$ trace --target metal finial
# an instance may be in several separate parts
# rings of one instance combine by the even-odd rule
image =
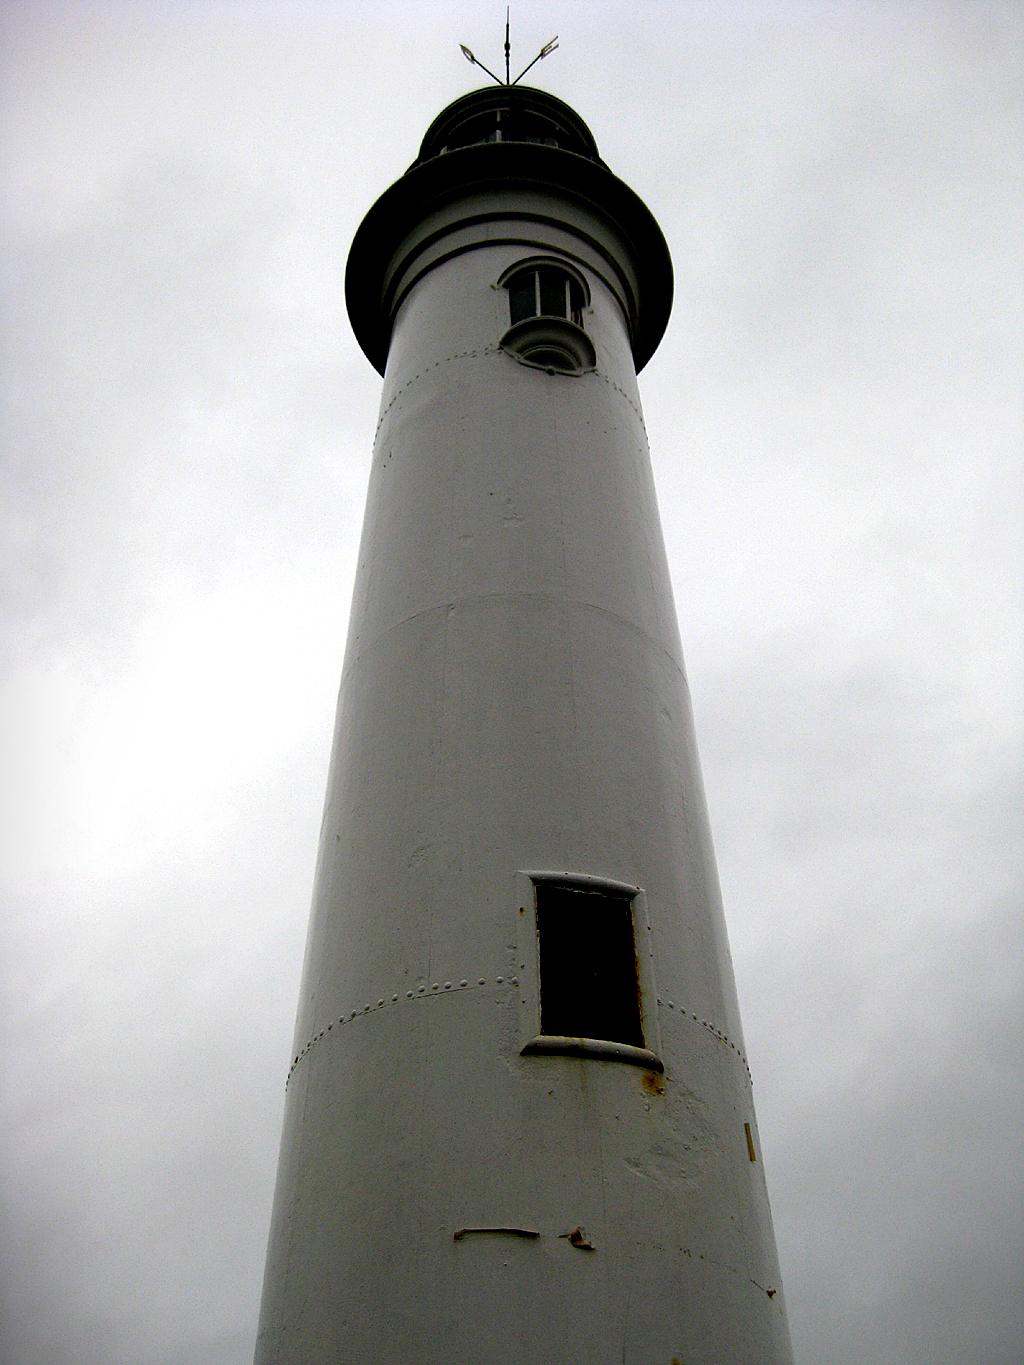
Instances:
[[[465,44],[459,44],[461,50],[463,54],[470,63],[480,66],[497,84],[502,85],[508,83],[503,81],[484,64],[477,59],[471,50]]]
[[[555,50],[559,45],[557,35],[546,43],[532,60],[519,74],[514,80],[510,80],[510,13],[507,5],[504,49],[505,63],[505,77],[504,81],[479,60],[465,44],[459,44],[461,52],[470,63],[478,66],[499,85],[514,86],[521,80],[534,65]]]
[[[539,61],[544,58],[552,52],[559,46],[558,41],[558,35],[547,42],[533,59],[519,74],[514,81],[509,82],[512,85],[516,85],[529,70]]]

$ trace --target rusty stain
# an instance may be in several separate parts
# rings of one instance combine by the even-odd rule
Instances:
[[[582,1227],[578,1226],[568,1233],[560,1234],[559,1236],[568,1240],[570,1245],[578,1249],[591,1251],[595,1249],[592,1243],[586,1235]]]
[[[756,1162],[757,1158],[751,1126],[749,1122],[744,1122],[744,1129],[749,1159],[751,1163]]]
[[[642,1085],[644,1090],[649,1094],[659,1096],[665,1094],[665,1084],[663,1075],[653,1071],[648,1070],[643,1073],[642,1078]]]
[[[541,1235],[536,1230],[511,1227],[467,1227],[456,1230],[453,1236],[453,1241],[459,1241],[470,1235],[505,1235],[530,1239],[537,1239]]]

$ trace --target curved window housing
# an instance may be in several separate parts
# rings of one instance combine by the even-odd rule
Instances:
[[[596,360],[594,348],[582,327],[583,312],[589,301],[585,282],[577,273],[557,262],[541,259],[518,264],[504,274],[500,282],[508,293],[511,326],[501,340],[502,347],[523,363],[546,371],[577,375],[594,367]]]

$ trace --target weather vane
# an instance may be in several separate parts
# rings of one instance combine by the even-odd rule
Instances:
[[[505,64],[505,77],[504,81],[479,60],[465,44],[459,44],[462,53],[470,63],[481,67],[498,85],[515,86],[536,63],[558,48],[558,39],[557,35],[543,46],[538,53],[519,74],[514,80],[510,80],[510,63],[509,10],[507,6],[504,48]]]

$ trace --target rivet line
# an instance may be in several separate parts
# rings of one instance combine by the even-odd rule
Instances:
[[[641,410],[628,393],[619,385],[612,380],[600,370],[595,370],[597,377],[623,397],[632,409],[640,421],[642,428],[644,425],[644,420]]]
[[[316,1044],[330,1032],[367,1014],[399,1002],[399,992],[392,992],[389,998],[380,997],[374,1005],[367,1004],[342,1014],[339,1018],[330,1022],[308,1040],[290,1064],[286,1079],[286,1090],[294,1070]],[[487,985],[487,979],[482,977],[472,984],[466,979],[431,983],[429,987],[422,985],[414,990],[406,990],[404,1000],[411,1000],[448,992],[475,989]],[[517,987],[519,983],[517,977],[496,976],[493,984]]]
[[[428,373],[455,360],[467,358],[477,358],[501,353],[502,347],[495,345],[450,354],[436,361],[410,378],[397,390],[381,413],[374,434],[375,440],[390,410],[406,391]],[[593,371],[601,381],[614,390],[628,403],[643,427],[644,423],[642,411],[627,391],[600,370]]]
[[[673,1001],[659,998],[657,1002],[659,1006],[663,1005],[673,1012],[677,1012],[684,1017],[688,1017],[734,1051],[741,1061],[747,1073],[748,1077],[752,1080],[750,1069],[746,1057],[734,1043],[715,1025],[706,1020],[700,1019],[696,1013],[689,1011],[682,1005],[676,1006]]]
[[[391,408],[407,390],[426,374],[443,365],[458,359],[480,357],[498,353],[501,348],[497,346],[490,346],[451,354],[438,360],[413,376],[399,389],[395,393],[385,408],[381,412],[375,432],[375,438]]]

